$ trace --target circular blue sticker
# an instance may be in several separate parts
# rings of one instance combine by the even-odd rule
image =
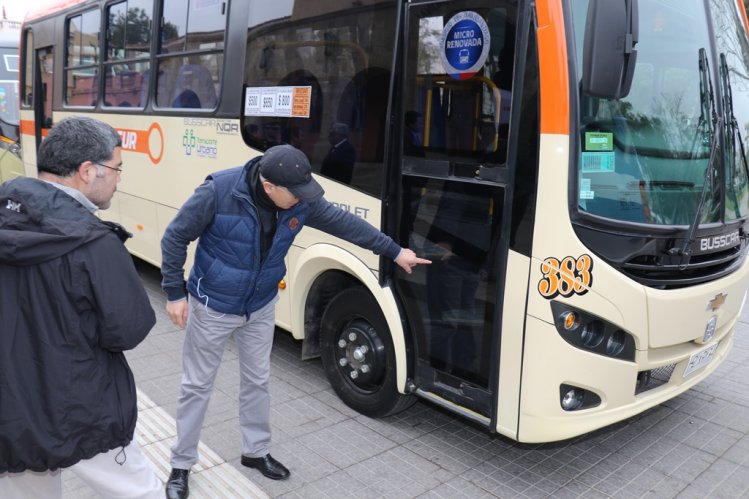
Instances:
[[[465,11],[456,14],[448,21],[442,31],[440,46],[442,50],[440,54],[443,65],[447,74],[456,79],[467,79],[473,77],[483,66],[488,56],[490,45],[490,35],[488,26],[482,16],[472,11]]]

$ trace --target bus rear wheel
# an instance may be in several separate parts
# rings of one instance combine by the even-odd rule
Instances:
[[[346,405],[365,415],[376,417],[391,415],[406,409],[415,401],[415,397],[400,394],[396,387],[395,354],[389,329],[385,318],[373,296],[364,288],[357,286],[340,292],[330,301],[323,315],[320,341],[322,362],[326,375],[334,390]]]

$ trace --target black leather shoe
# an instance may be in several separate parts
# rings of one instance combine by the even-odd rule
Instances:
[[[265,477],[275,480],[282,480],[288,478],[290,474],[289,470],[282,464],[273,458],[270,454],[266,454],[266,456],[255,458],[248,457],[243,455],[241,458],[241,464],[247,467],[258,469]]]
[[[166,499],[186,499],[189,495],[189,491],[188,478],[189,470],[180,469],[174,468],[171,472],[170,476],[166,484]]]

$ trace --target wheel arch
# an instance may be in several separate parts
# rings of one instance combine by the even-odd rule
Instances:
[[[326,305],[335,294],[348,287],[360,285],[367,289],[376,300],[387,322],[393,344],[396,361],[396,385],[400,393],[405,393],[407,373],[406,341],[398,307],[391,288],[380,286],[376,273],[352,253],[340,247],[329,244],[319,243],[304,249],[295,261],[289,274],[294,276],[294,284],[290,286],[291,296],[291,303],[303,303],[304,307],[292,307],[290,318],[291,331],[295,338],[303,340],[302,358],[311,358],[319,356],[319,335],[321,320]]]

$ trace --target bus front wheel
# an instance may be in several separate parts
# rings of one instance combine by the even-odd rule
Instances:
[[[400,394],[396,388],[395,354],[389,329],[385,318],[373,296],[363,287],[354,287],[342,291],[330,301],[323,315],[320,341],[322,362],[326,375],[334,390],[346,405],[365,415],[379,417],[394,414],[408,407],[415,401],[414,397]]]

